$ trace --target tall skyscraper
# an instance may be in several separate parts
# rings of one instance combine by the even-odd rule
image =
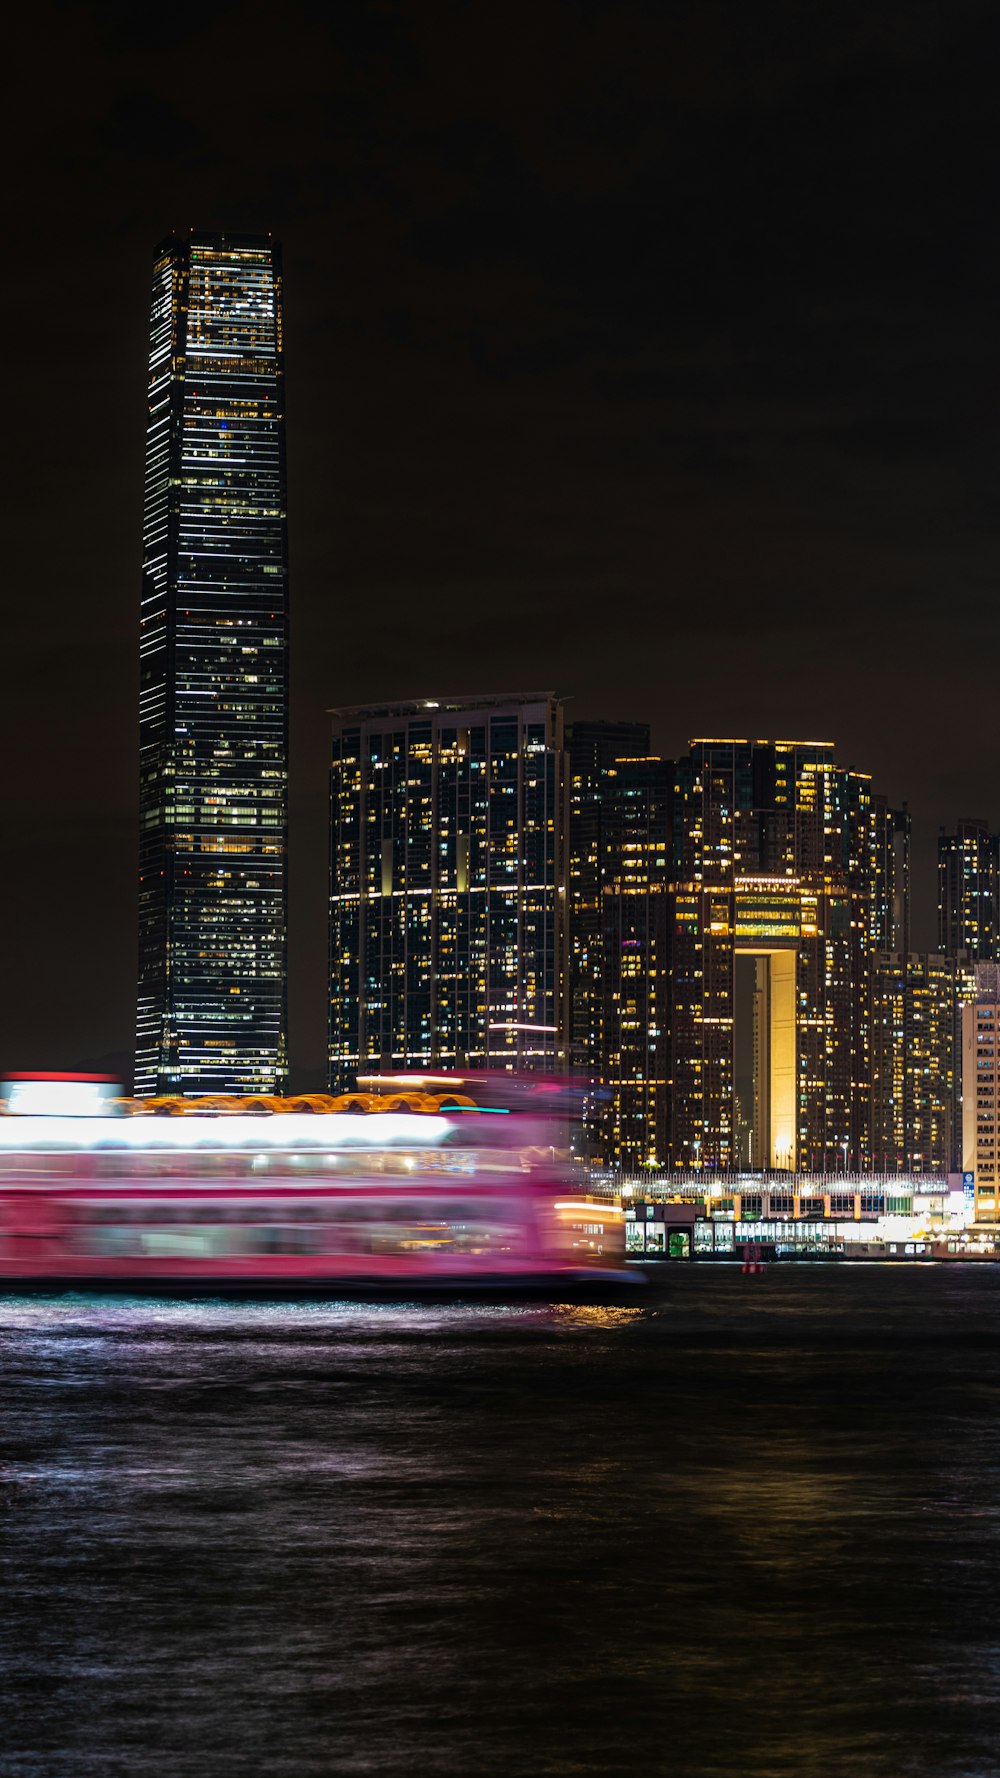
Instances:
[[[135,1092],[139,1093],[250,1093],[280,1089],[286,1069],[288,605],[281,256],[271,238],[194,233],[164,240],[154,255],[150,339],[140,676],[140,949]]]
[[[561,701],[552,694],[393,703],[335,711],[331,775],[330,994],[330,1078],[333,1089],[350,1087],[359,1073],[404,1069],[563,1066],[566,1054],[566,769]]]
[[[573,722],[566,735],[569,764],[569,835],[568,858],[569,965],[570,979],[569,1012],[570,1058],[575,1072],[595,1078],[602,1068],[603,1047],[602,1034],[603,1003],[601,982],[603,825],[607,806],[605,776],[620,757],[638,758],[649,754],[650,734],[649,724],[595,720]]]
[[[941,835],[938,844],[938,897],[939,949],[951,957],[965,951],[971,963],[997,960],[1000,955],[1000,836],[990,833],[985,820],[966,819],[958,821],[955,835]]]

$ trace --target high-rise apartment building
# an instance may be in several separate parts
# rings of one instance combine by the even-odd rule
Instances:
[[[978,963],[975,968],[975,997],[962,1008],[963,1144],[963,1169],[974,1176],[976,1223],[1000,1223],[1000,967],[995,963]]]
[[[275,1091],[286,1068],[286,933],[288,626],[281,257],[271,238],[196,233],[165,239],[153,257],[141,627],[139,980],[135,1091],[140,1094]]]
[[[979,966],[971,960],[964,951],[949,960],[954,973],[954,1036],[953,1049],[955,1072],[952,1112],[952,1127],[950,1169],[956,1171],[963,1169],[964,1131],[964,1096],[965,1086],[962,1061],[964,1008],[976,1000],[976,977]]]
[[[574,722],[567,732],[569,779],[568,892],[569,949],[569,1023],[570,1057],[573,1067],[582,1077],[596,1077],[601,1071],[603,1052],[602,1027],[602,840],[606,803],[606,775],[620,757],[638,758],[649,754],[650,734],[649,724],[595,720]]]
[[[648,758],[619,760],[605,773],[601,827],[601,946],[603,1001],[601,1022],[603,1098],[597,1106],[602,1149],[609,1163],[626,1171],[667,1165],[669,1144],[670,984],[670,863],[673,768],[669,761]]]
[[[958,821],[955,835],[940,835],[938,845],[938,948],[950,957],[964,951],[972,963],[997,960],[1000,955],[1000,836],[990,833],[986,821],[966,819]]]
[[[831,743],[698,740],[674,769],[671,940],[671,1157],[673,1165],[727,1168],[740,1164],[826,1171],[867,1166],[870,1154],[870,971],[874,854],[871,787],[868,778],[836,766]]]
[[[891,809],[885,796],[875,795],[872,800],[872,855],[871,942],[875,951],[908,953],[910,948],[910,875],[911,819],[905,804],[902,810]]]
[[[566,769],[561,702],[552,693],[519,696],[403,702],[335,711],[331,779],[330,984],[329,1064],[333,1088],[350,1087],[358,1074],[399,1069],[563,1066],[566,1056]]]
[[[955,961],[938,953],[876,952],[872,980],[872,1163],[874,1170],[947,1174],[957,1164],[953,1149],[955,1102],[961,1087],[960,1051],[956,1039],[961,972]]]

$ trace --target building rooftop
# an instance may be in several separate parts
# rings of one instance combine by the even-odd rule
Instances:
[[[338,720],[432,715],[436,712],[460,712],[474,710],[500,710],[528,704],[559,703],[564,701],[551,691],[537,691],[473,696],[442,696],[437,698],[399,699],[378,703],[333,707],[326,713]]]

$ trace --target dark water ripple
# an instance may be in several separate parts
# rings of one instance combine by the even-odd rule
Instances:
[[[0,1767],[4,1778],[163,1778],[343,1774],[663,1774],[683,1778],[994,1778],[1000,1763],[1000,1270],[779,1266],[757,1281],[728,1269],[677,1268],[668,1298],[645,1309],[176,1305],[72,1299],[0,1301]]]

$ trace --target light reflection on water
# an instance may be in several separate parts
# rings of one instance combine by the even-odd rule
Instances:
[[[665,1299],[640,1308],[194,1304],[77,1298],[0,1300],[0,1694],[4,1699],[2,1778],[186,1778],[186,1774],[670,1774],[672,1778],[993,1777],[1000,1682],[1000,1356],[1000,1275],[993,1269],[774,1268],[758,1281],[728,1269],[678,1268]]]

